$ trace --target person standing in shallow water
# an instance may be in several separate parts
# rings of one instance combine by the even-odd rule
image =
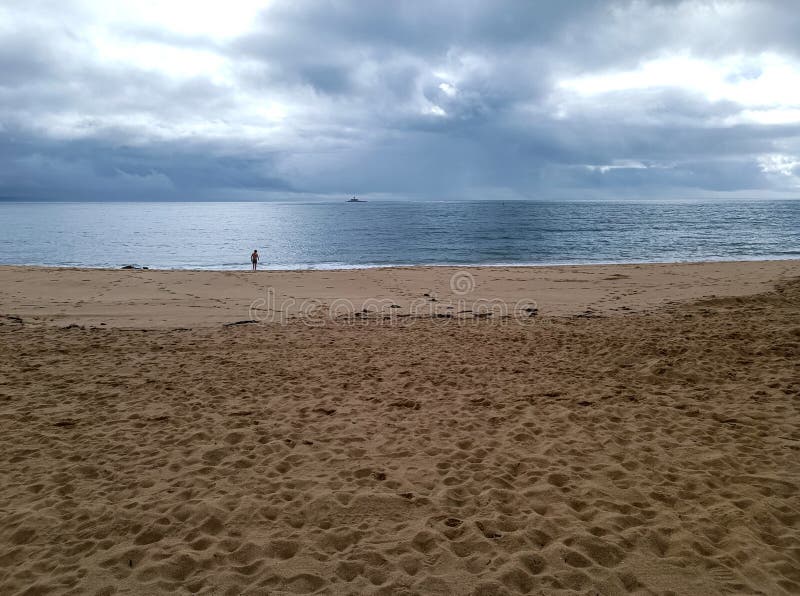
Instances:
[[[257,250],[254,250],[251,255],[252,270],[256,272],[258,262],[259,260],[259,256]]]

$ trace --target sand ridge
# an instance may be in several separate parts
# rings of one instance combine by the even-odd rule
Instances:
[[[431,320],[411,325],[369,322],[312,327],[299,323],[185,330],[63,329],[0,318],[0,418],[4,430],[0,438],[0,592],[11,594],[623,594],[794,594],[800,592],[800,432],[798,426],[800,339],[800,282],[784,280],[777,288],[755,296],[716,298],[632,315],[601,318],[535,318],[521,322]]]

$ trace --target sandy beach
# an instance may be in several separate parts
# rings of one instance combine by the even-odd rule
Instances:
[[[0,266],[0,312],[23,317],[30,324],[101,326],[138,329],[211,327],[252,318],[264,323],[281,323],[312,318],[335,318],[367,311],[423,318],[460,310],[494,311],[495,316],[514,313],[515,306],[523,309],[535,304],[541,316],[608,315],[641,312],[701,298],[749,295],[771,289],[775,282],[800,276],[800,260],[542,267],[485,267],[475,268],[425,267],[300,271],[212,271],[65,269]]]
[[[800,260],[729,263],[458,269],[440,267],[334,271],[236,272],[59,269],[0,266],[0,594],[465,594],[638,594],[642,595],[799,594],[800,581]]]

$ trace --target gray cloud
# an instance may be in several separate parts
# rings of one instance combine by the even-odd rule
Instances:
[[[789,2],[685,2],[673,1],[477,2],[384,3],[294,0],[273,2],[236,35],[176,31],[156,23],[107,19],[93,3],[30,2],[2,10],[8,26],[0,31],[0,196],[27,199],[157,199],[296,198],[354,193],[417,198],[533,198],[630,195],[641,197],[710,194],[795,195],[800,187],[800,111],[799,88],[768,102],[752,90],[768,83],[776,64],[800,77],[799,19]],[[567,83],[583,77],[633,76],[650,63],[673,58],[700,61],[721,73],[721,92],[711,93],[687,73],[686,84],[658,81],[583,92]]]

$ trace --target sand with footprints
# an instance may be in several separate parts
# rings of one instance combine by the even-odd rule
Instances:
[[[222,326],[244,316],[191,319],[191,305],[167,301],[164,318],[142,302],[157,300],[135,280],[157,279],[179,293],[187,272],[77,272],[96,284],[71,284],[75,271],[3,269],[0,378],[0,593],[5,594],[600,594],[795,594],[800,592],[800,286],[797,263],[787,261],[745,274],[728,265],[660,266],[552,271],[550,287],[574,284],[557,308],[555,289],[541,292],[535,317],[367,317]],[[446,276],[417,283],[417,272],[402,270],[383,277],[398,303],[420,293],[438,293],[437,303],[448,304]],[[29,281],[30,274],[65,278],[61,296]],[[133,288],[111,289],[93,305],[91,295],[116,278]],[[510,301],[522,281],[494,282]],[[489,271],[477,272],[477,291],[492,292]],[[681,266],[707,280],[701,290],[687,282]],[[344,288],[353,272],[325,272]],[[135,304],[127,314],[121,306],[126,292]],[[128,319],[143,316],[140,329]]]

